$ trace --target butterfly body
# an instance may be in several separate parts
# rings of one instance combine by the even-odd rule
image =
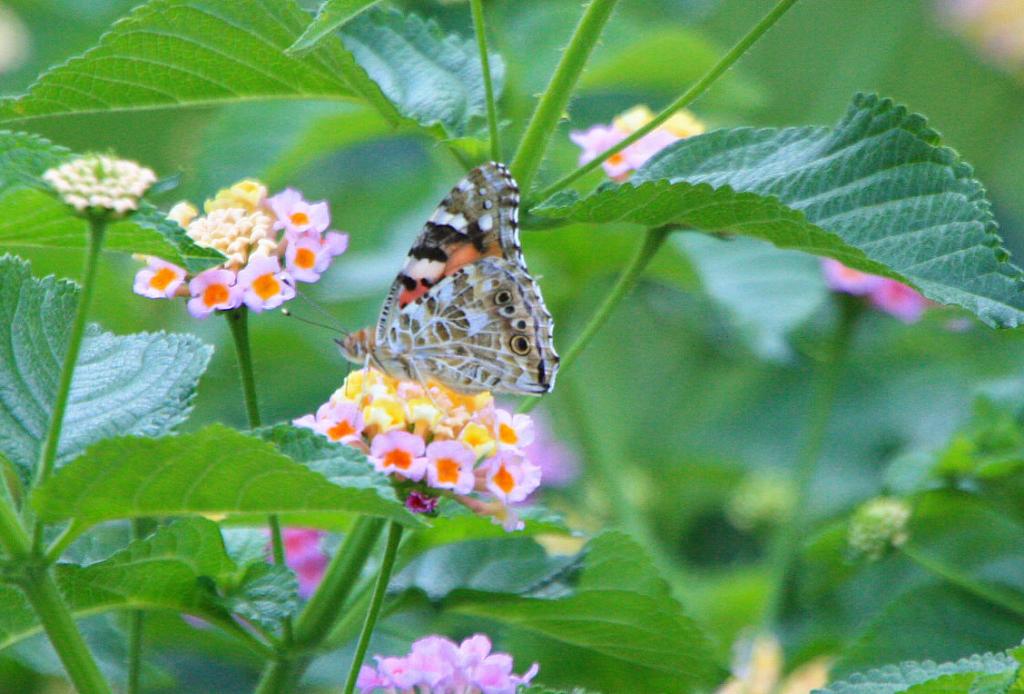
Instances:
[[[469,393],[487,391],[540,395],[552,389],[559,361],[552,342],[552,319],[546,309],[538,286],[527,270],[518,239],[518,188],[505,166],[491,162],[471,171],[445,198],[425,225],[385,301],[375,329],[362,329],[339,343],[344,356],[358,364],[368,361],[392,376],[422,382],[434,380],[456,390]]]

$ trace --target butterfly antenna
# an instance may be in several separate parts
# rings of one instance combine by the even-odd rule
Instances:
[[[347,336],[348,333],[334,326],[297,316],[288,309],[282,307],[281,312],[285,316],[293,318],[298,321],[303,323],[324,329]]]
[[[296,293],[311,307],[331,322],[337,323],[337,318],[329,311],[300,289],[296,288]],[[331,329],[336,331],[347,337],[350,333],[342,328],[336,327]]]

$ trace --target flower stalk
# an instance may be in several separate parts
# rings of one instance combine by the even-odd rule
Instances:
[[[569,43],[544,93],[541,97],[533,114],[510,167],[524,193],[529,191],[553,133],[568,104],[571,94],[598,39],[616,4],[616,0],[592,0],[581,18]]]
[[[832,296],[839,306],[839,318],[825,354],[819,364],[814,377],[808,412],[809,416],[795,470],[795,483],[796,495],[793,510],[786,522],[780,525],[773,540],[769,555],[769,567],[771,578],[771,591],[766,602],[763,622],[767,629],[774,629],[782,611],[787,581],[794,560],[799,549],[806,517],[803,511],[809,499],[811,486],[821,454],[827,429],[838,393],[838,387],[859,318],[864,310],[863,303],[850,295],[836,294]]]
[[[483,5],[483,0],[470,0],[470,4],[480,57],[481,67],[484,86],[491,155],[492,161],[501,162],[501,146],[492,76],[489,61]]]
[[[678,111],[688,106],[703,94],[734,64],[795,4],[797,0],[780,0],[773,9],[738,42],[732,48],[728,53],[699,80],[661,111],[648,123],[621,141],[543,190],[536,199],[542,201],[566,187],[599,166],[606,160],[652,132],[672,117]]]
[[[358,641],[356,650],[344,690],[345,694],[353,694],[361,667],[369,645],[370,638],[376,625],[394,565],[402,533],[402,526],[392,520],[389,526],[387,544],[364,623]]]

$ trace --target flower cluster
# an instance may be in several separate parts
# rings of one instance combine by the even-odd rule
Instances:
[[[98,154],[89,154],[45,171],[42,178],[55,189],[66,203],[81,211],[91,208],[109,210],[118,214],[137,209],[139,199],[156,180],[156,174],[150,169],[142,166],[135,162]]]
[[[362,694],[369,694],[382,690],[393,693],[412,694],[423,692],[434,694],[513,694],[529,684],[540,668],[536,662],[524,675],[513,674],[513,657],[504,653],[491,653],[492,644],[486,636],[477,633],[458,644],[442,636],[428,636],[413,643],[411,653],[403,657],[375,657],[377,668],[365,664],[360,671],[357,684]]]
[[[665,123],[604,161],[602,165],[608,176],[617,181],[624,181],[632,171],[640,167],[657,152],[676,141],[706,132],[705,125],[686,110],[681,110],[671,116]],[[585,131],[572,131],[569,138],[582,149],[579,161],[580,165],[587,163],[609,148],[614,146],[647,124],[654,118],[654,114],[645,105],[639,105],[614,118],[611,125],[598,124]]]
[[[903,500],[890,497],[878,497],[861,505],[854,514],[849,525],[847,538],[849,547],[857,554],[872,560],[880,559],[890,547],[900,547],[908,540],[907,526],[911,513],[909,505]]]
[[[540,485],[541,469],[527,458],[522,448],[530,444],[534,435],[532,418],[496,407],[491,394],[463,395],[437,384],[424,385],[395,379],[371,368],[351,372],[343,384],[317,412],[294,420],[295,425],[313,429],[331,440],[361,448],[378,471],[406,483],[406,505],[416,512],[432,512],[438,495],[448,495],[476,512],[499,520],[508,531],[524,527],[511,505],[524,501]]]
[[[826,283],[832,290],[866,298],[877,308],[907,323],[918,322],[930,302],[914,289],[898,281],[854,270],[833,259],[823,259],[823,267]]]
[[[791,482],[779,475],[766,472],[755,472],[745,477],[739,484],[727,502],[725,510],[727,518],[733,526],[741,530],[750,531],[766,526],[773,526],[783,522],[790,517],[796,504],[796,494]]]
[[[326,202],[307,203],[299,192],[289,188],[269,198],[265,186],[256,180],[242,180],[204,203],[204,216],[188,202],[180,202],[171,209],[167,217],[178,223],[198,245],[216,249],[226,256],[226,263],[189,277],[185,269],[154,256],[143,257],[147,265],[135,275],[134,292],[155,299],[189,297],[188,310],[195,318],[205,318],[215,311],[233,309],[243,305],[256,312],[277,307],[296,295],[295,282],[316,282],[335,257],[345,252],[348,244],[347,234],[327,230],[331,220]]]

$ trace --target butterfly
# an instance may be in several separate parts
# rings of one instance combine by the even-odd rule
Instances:
[[[553,320],[545,306],[539,287],[527,269],[518,237],[519,188],[505,165],[491,161],[472,170],[449,192],[425,224],[385,300],[375,328],[365,328],[337,341],[344,356],[356,364],[370,363],[391,376],[425,383],[431,379],[462,393],[489,391],[517,394],[539,395],[552,390],[560,360],[553,346]]]

